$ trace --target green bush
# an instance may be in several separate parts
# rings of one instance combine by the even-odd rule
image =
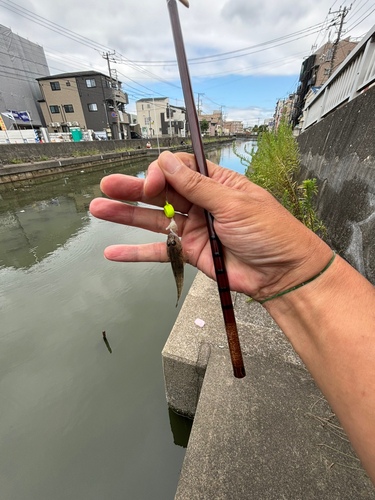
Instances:
[[[286,119],[282,119],[276,132],[264,131],[258,138],[257,150],[248,151],[245,147],[245,155],[241,154],[237,151],[234,140],[232,149],[246,168],[245,174],[250,180],[268,191],[299,220],[312,230],[322,236],[326,235],[326,230],[323,224],[317,217],[314,206],[314,200],[318,190],[315,179],[306,179],[299,187],[297,182],[300,172],[300,156],[297,142],[293,136],[292,129],[287,123]]]

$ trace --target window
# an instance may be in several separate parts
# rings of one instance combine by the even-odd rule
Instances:
[[[58,82],[50,82],[51,89],[54,91],[58,90],[62,90],[60,88],[60,83]]]
[[[60,109],[58,105],[52,105],[51,107],[50,105],[50,110],[52,114],[58,114],[60,113]]]
[[[330,49],[328,49],[325,61],[328,62],[330,62],[332,60],[333,50],[331,47]]]
[[[71,86],[71,85],[70,81],[67,81],[66,84],[66,86]]]
[[[98,108],[96,103],[90,103],[89,105],[88,103],[88,108],[90,112],[94,111],[98,111]]]
[[[64,111],[67,113],[74,113],[73,105],[69,104],[67,105],[62,106],[64,107]]]
[[[96,87],[96,83],[95,79],[86,79],[86,84],[87,88]]]

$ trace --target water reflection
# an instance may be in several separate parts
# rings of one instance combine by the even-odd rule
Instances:
[[[148,243],[165,240],[165,236],[96,219],[87,212],[92,197],[100,196],[99,181],[105,175],[116,172],[142,176],[148,165],[148,161],[131,165],[113,165],[45,178],[31,184],[0,185],[0,305],[2,316],[0,335],[0,440],[2,445],[0,457],[1,498],[23,500],[109,499],[166,500],[174,497],[191,423],[167,411],[160,353],[179,312],[175,307],[175,284],[170,265],[157,263],[115,263],[103,260],[103,250],[107,245]],[[231,155],[230,148],[210,153],[210,159],[225,166]],[[186,266],[182,304],[196,273],[194,268]],[[102,331],[106,331],[112,355],[103,341]]]
[[[70,172],[69,176],[61,174],[31,182],[27,181],[17,182],[17,189],[10,185],[2,185],[2,199],[0,203],[0,267],[29,268],[33,265],[40,262],[58,248],[64,245],[88,225],[89,221],[87,214],[90,202],[93,198],[102,196],[99,185],[100,179],[105,175],[116,172],[121,172],[131,175],[143,176],[148,164],[143,162],[132,165],[121,165],[93,170]]]
[[[169,408],[169,418],[171,430],[173,435],[174,443],[175,444],[184,448],[187,447],[193,422],[194,421],[179,415]]]

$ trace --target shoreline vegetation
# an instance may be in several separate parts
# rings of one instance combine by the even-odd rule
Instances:
[[[301,222],[311,230],[322,238],[326,238],[326,228],[318,216],[314,205],[318,192],[317,179],[305,179],[299,184],[301,166],[299,148],[291,128],[284,117],[280,123],[277,131],[265,131],[258,136],[257,149],[248,150],[245,146],[245,155],[238,152],[235,141],[233,141],[233,151],[240,161],[246,168],[245,174],[249,180],[262,187],[272,194],[281,204]]]

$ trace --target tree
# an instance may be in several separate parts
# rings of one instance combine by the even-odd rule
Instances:
[[[209,126],[209,122],[206,120],[202,120],[200,123],[200,128],[202,133],[204,133],[208,130]]]

